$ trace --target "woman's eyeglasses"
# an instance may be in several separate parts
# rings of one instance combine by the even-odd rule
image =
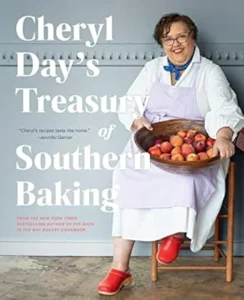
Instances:
[[[168,46],[172,46],[174,43],[176,41],[181,44],[182,44],[188,41],[191,31],[190,32],[183,34],[179,35],[178,37],[174,39],[175,38],[168,38],[170,37],[163,38],[161,39],[164,45]]]

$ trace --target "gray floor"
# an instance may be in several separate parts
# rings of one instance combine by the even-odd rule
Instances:
[[[67,300],[110,299],[116,299],[120,300],[125,299],[131,300],[144,299],[150,300],[167,299],[233,299],[244,300],[244,258],[235,258],[235,277],[233,283],[225,283],[224,271],[161,271],[157,282],[153,283],[150,278],[150,258],[146,257],[133,257],[131,260],[131,268],[133,276],[133,284],[123,289],[118,295],[108,297],[98,295],[96,289],[97,284],[107,271],[111,263],[111,257],[38,257],[2,256],[0,259],[0,300],[14,299],[21,300],[37,300],[42,299],[49,300],[56,300],[63,299]],[[199,263],[199,258],[179,258],[177,261],[187,265]],[[209,262],[212,258],[200,258],[201,263]]]

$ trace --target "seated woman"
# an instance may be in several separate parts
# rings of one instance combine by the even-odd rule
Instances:
[[[132,276],[129,269],[129,261],[133,246],[135,241],[152,241],[163,239],[157,254],[157,260],[163,264],[169,264],[177,258],[184,233],[191,241],[191,250],[195,252],[200,251],[207,239],[213,235],[214,221],[221,207],[225,193],[225,181],[230,157],[234,154],[233,140],[244,125],[244,117],[237,103],[236,95],[230,86],[221,68],[209,60],[201,56],[199,49],[196,44],[198,30],[193,21],[187,16],[176,14],[169,14],[162,17],[156,25],[154,35],[156,42],[162,46],[166,56],[158,57],[146,63],[128,91],[126,96],[140,96],[145,106],[143,116],[135,119],[136,106],[133,100],[128,100],[129,113],[119,113],[119,119],[132,134],[124,150],[135,154],[139,152],[134,140],[134,132],[143,126],[151,130],[151,123],[180,118],[205,121],[205,129],[211,138],[216,139],[214,147],[214,155],[221,154],[221,163],[213,168],[205,169],[193,174],[175,174],[164,171],[151,164],[150,170],[134,170],[133,158],[128,158],[126,170],[115,169],[113,180],[120,188],[116,202],[119,208],[113,215],[113,226],[112,230],[114,253],[112,267],[98,286],[98,293],[106,295],[113,295],[119,292],[122,287],[131,283]],[[149,101],[144,100],[149,97]]]

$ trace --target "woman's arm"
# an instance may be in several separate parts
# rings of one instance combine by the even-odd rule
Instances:
[[[232,141],[233,131],[230,127],[222,127],[217,133],[217,138],[221,138],[225,139],[229,141]]]
[[[214,151],[215,156],[218,152],[222,158],[228,158],[234,154],[234,146],[232,143],[236,137],[238,133],[244,126],[244,117],[242,111],[238,105],[236,95],[231,88],[229,83],[226,78],[221,68],[217,65],[213,65],[211,69],[208,74],[208,79],[206,83],[206,90],[210,108],[210,111],[206,114],[205,119],[205,126],[206,130],[210,136],[216,140]]]
[[[212,138],[217,138],[217,132],[223,127],[228,127],[233,130],[232,142],[236,137],[237,133],[241,130],[244,125],[244,117],[242,112],[237,102],[237,98],[235,92],[233,91],[222,70],[218,65],[214,65],[208,73],[208,79],[205,86],[209,103],[210,111],[206,114],[205,119],[205,123],[206,129]]]

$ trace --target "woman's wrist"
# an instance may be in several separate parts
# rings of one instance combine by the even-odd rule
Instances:
[[[138,125],[138,123],[141,118],[140,119],[138,118],[134,120],[132,124],[132,128],[135,129],[137,129]]]
[[[226,139],[224,140],[232,141],[232,137],[234,132],[233,131],[230,127],[222,127],[222,128],[218,130],[216,137],[216,139]]]

